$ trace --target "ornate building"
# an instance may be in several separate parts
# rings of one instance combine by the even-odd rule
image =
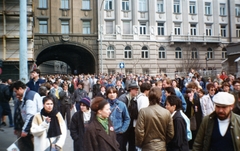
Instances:
[[[98,24],[99,32],[98,38],[100,42],[99,47],[99,59],[101,63],[101,55],[102,59],[103,72],[120,72],[119,63],[124,61],[125,65],[125,73],[138,73],[157,74],[163,72],[171,73],[177,71],[186,71],[190,68],[201,69],[222,69],[221,62],[226,59],[226,48],[229,43],[235,43],[240,42],[240,0],[98,0],[98,16],[99,20]]]

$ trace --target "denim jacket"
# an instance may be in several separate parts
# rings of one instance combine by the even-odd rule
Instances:
[[[114,130],[116,133],[116,134],[120,133],[124,133],[128,128],[130,123],[130,118],[127,107],[126,106],[124,103],[118,100],[117,99],[113,100],[108,99],[109,104],[110,102],[110,106],[111,112],[110,119],[112,122],[114,129]]]

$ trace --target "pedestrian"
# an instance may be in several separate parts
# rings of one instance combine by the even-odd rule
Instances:
[[[127,130],[129,126],[130,122],[130,117],[128,111],[128,109],[125,104],[117,99],[117,89],[113,87],[109,87],[107,90],[106,94],[107,96],[107,100],[110,104],[111,113],[110,118],[111,121],[113,125],[115,133],[116,133],[117,140],[119,144],[119,148],[121,151],[125,151],[126,150],[126,146],[124,142],[124,134]]]
[[[152,150],[157,151],[155,150],[161,151],[159,150],[165,151],[166,149],[166,144],[172,139],[174,135],[174,131],[173,122],[170,112],[162,107],[158,104],[161,96],[161,92],[160,88],[156,87],[154,87],[150,89],[149,94],[149,106],[141,109],[138,115],[135,131],[136,146],[140,147],[143,151],[148,151]]]
[[[38,90],[41,85],[41,84],[45,82],[45,80],[40,78],[40,74],[41,74],[39,69],[35,69],[31,71],[31,77],[30,81],[26,84],[30,89],[31,90],[36,91],[34,92],[38,92]]]
[[[93,119],[95,115],[94,115],[95,113],[91,111],[90,106],[90,98],[86,97],[85,97],[81,99],[80,104],[80,110],[73,115],[71,119],[70,130],[70,134],[73,140],[74,151],[82,151],[84,150],[83,146],[84,134],[88,125]]]
[[[12,86],[14,93],[15,93],[18,100],[16,104],[14,115],[14,130],[15,136],[16,134],[18,138],[20,137],[22,138],[18,140],[18,146],[20,150],[21,151],[33,151],[33,144],[32,139],[33,137],[30,131],[32,120],[34,115],[41,111],[42,107],[43,109],[42,99],[38,93],[29,89],[24,83],[20,81],[15,81]]]
[[[83,142],[84,144],[84,150],[87,151],[119,151],[119,145],[116,139],[116,134],[114,130],[113,126],[109,118],[111,112],[110,107],[110,105],[107,100],[106,100],[102,97],[95,97],[92,102],[91,109],[91,110],[95,112],[94,118],[93,120],[88,126],[85,133]]]
[[[96,82],[97,83],[93,85],[92,90],[92,98],[93,98],[99,93],[101,88],[100,81],[101,80],[97,80]]]
[[[62,90],[59,94],[60,100],[60,112],[64,120],[66,115],[67,126],[68,130],[70,128],[70,124],[71,112],[70,113],[72,106],[72,96],[70,92],[68,90],[68,86],[69,85],[65,84],[63,86],[63,92]]]
[[[52,85],[53,86],[50,90],[50,93],[52,96],[53,94],[56,100],[55,101],[57,102],[56,106],[59,112],[60,110],[60,103],[59,99],[60,99],[59,93],[64,90],[62,89],[63,88],[59,86],[59,81],[56,80]]]
[[[61,115],[53,106],[55,105],[53,99],[49,96],[48,96],[43,99],[43,107],[41,111],[42,112],[37,113],[33,118],[31,129],[31,133],[33,134],[34,138],[34,151],[54,151],[52,150],[58,151],[62,151],[63,145],[64,145],[67,133],[66,126],[65,122]]]
[[[167,144],[167,151],[189,151],[187,135],[187,124],[184,119],[184,118],[181,113],[182,107],[181,100],[175,95],[171,95],[167,97],[166,102],[166,109],[169,110],[173,119],[174,129],[174,136],[172,140]]]
[[[240,140],[239,142],[240,134],[240,117],[231,111],[233,110],[235,100],[233,95],[226,92],[219,92],[213,97],[213,101],[215,104],[215,111],[211,114],[205,117],[204,118],[202,122],[200,127],[193,145],[193,151],[208,151],[212,150],[217,151],[239,151],[240,149]]]
[[[83,98],[88,96],[87,92],[82,88],[84,88],[84,84],[81,82],[80,81],[77,85],[77,89],[74,91],[73,98],[73,103],[75,103],[76,110],[79,111],[80,109],[80,100]]]
[[[101,86],[100,88],[100,92],[98,92],[96,96],[98,96],[102,97],[106,99],[107,98],[106,94],[106,90],[105,86]]]

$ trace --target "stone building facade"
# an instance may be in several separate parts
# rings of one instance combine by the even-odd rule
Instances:
[[[149,0],[98,0],[99,21],[98,23],[99,33],[98,38],[103,42],[98,45],[102,46],[102,52],[100,49],[99,58],[103,57],[103,72],[120,72],[119,63],[123,62],[125,65],[124,73],[145,73],[149,74],[170,73],[177,71],[186,71],[190,68],[201,69],[222,69],[221,63],[226,57],[226,48],[229,43],[236,43],[240,41],[240,12],[240,0]]]

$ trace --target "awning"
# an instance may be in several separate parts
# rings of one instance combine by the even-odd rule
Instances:
[[[237,62],[240,61],[240,57],[239,57],[233,62]]]

